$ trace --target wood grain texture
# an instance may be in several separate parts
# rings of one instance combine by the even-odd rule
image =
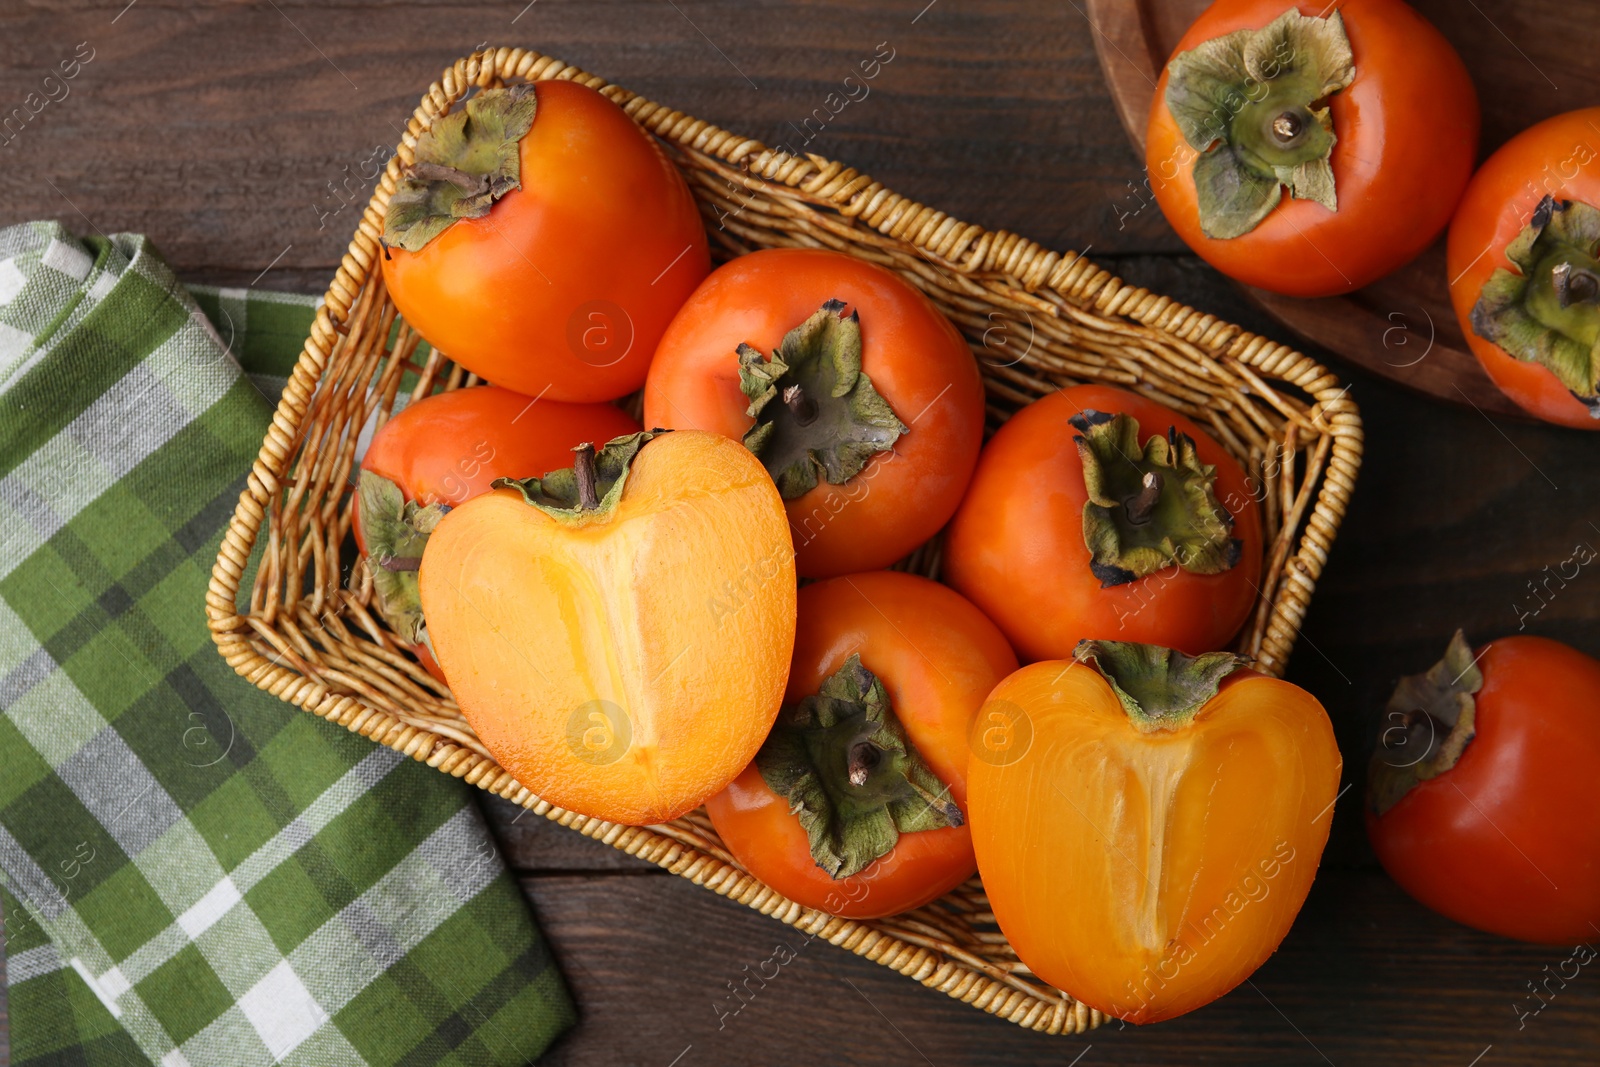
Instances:
[[[891,1063],[1005,1067],[1027,1064],[1193,1065],[1312,1067],[1327,1064],[1422,1064],[1466,1067],[1491,1044],[1479,1067],[1497,1064],[1592,1064],[1600,1032],[1600,977],[1583,970],[1520,1027],[1516,1007],[1536,1008],[1525,982],[1539,982],[1571,955],[1568,949],[1517,944],[1466,930],[1416,907],[1379,872],[1324,871],[1295,929],[1251,981],[1198,1013],[1148,1028],[1111,1026],[1073,1039],[1033,1034],[973,1010],[953,1010],[942,996],[671,877],[605,878],[529,875],[522,882],[581,1007],[580,1026],[541,1061],[548,1067],[678,1063],[757,1067],[778,1064],[878,1067]],[[1466,970],[1475,980],[1441,988],[1440,976]],[[693,952],[685,952],[684,927],[695,930]]]
[[[1370,286],[1342,298],[1299,300],[1243,286],[1252,299],[1295,333],[1376,374],[1424,394],[1499,417],[1528,418],[1495,387],[1467,347],[1449,300],[1443,238],[1416,260]],[[1575,20],[1568,33],[1538,33],[1537,24],[1565,24],[1566,7],[1552,2],[1472,4],[1469,12],[1452,0],[1417,0],[1417,6],[1457,48],[1473,75],[1484,112],[1480,159],[1533,123],[1577,106],[1600,90],[1600,74],[1590,59],[1600,41],[1600,29],[1590,20]],[[1085,16],[1093,25],[1096,51],[1117,111],[1131,142],[1142,148],[1158,76],[1180,38],[1211,0],[1085,0]],[[1139,187],[1130,187],[1119,211],[1158,211]]]
[[[1288,341],[1282,326],[1183,249],[1154,209],[1118,220],[1117,201],[1141,174],[1095,60],[1092,28],[1077,8],[1035,0],[749,4],[726,0],[457,4],[417,1],[206,5],[140,0],[113,24],[117,3],[0,5],[0,112],[20,102],[46,68],[87,39],[97,51],[64,100],[49,105],[0,156],[0,224],[53,216],[76,228],[148,232],[186,280],[321,292],[353,226],[353,208],[319,220],[336,202],[326,186],[394,135],[419,93],[447,62],[488,40],[535,46],[716,122],[777,142],[885,40],[896,50],[865,98],[834,116],[812,145],[958,217],[1092,254],[1130,280]],[[499,802],[485,807],[578,996],[584,1022],[545,1062],[565,1065],[658,1064],[712,1064],[1071,1064],[1142,1064],[1319,1064],[1451,1065],[1498,1064],[1595,1062],[1600,978],[1587,970],[1520,1031],[1513,1005],[1564,952],[1497,940],[1453,925],[1410,902],[1374,866],[1360,822],[1361,769],[1377,712],[1397,676],[1433,661],[1456,624],[1479,640],[1516,631],[1541,569],[1567,558],[1577,540],[1600,547],[1600,479],[1587,436],[1428,403],[1339,363],[1367,419],[1369,459],[1289,674],[1321,698],[1333,718],[1352,786],[1335,809],[1333,839],[1311,902],[1280,952],[1252,981],[1214,1006],[1166,1025],[1065,1039],[1028,1034],[829,946],[811,945],[720,1032],[715,1000],[793,930]],[[1600,572],[1587,570],[1524,622],[1527,629],[1600,653]],[[1502,2],[1478,1],[1525,49],[1533,31]]]

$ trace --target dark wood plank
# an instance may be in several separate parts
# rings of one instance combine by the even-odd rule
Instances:
[[[878,5],[832,2],[750,6],[727,0],[531,5],[513,22],[524,4],[356,3],[330,5],[302,0],[200,9],[170,0],[141,0],[112,26],[103,6],[6,8],[0,15],[0,102],[21,101],[80,40],[96,50],[63,101],[48,104],[7,150],[12,165],[0,169],[0,222],[55,216],[75,227],[151,233],[172,262],[184,270],[233,269],[247,281],[271,264],[275,272],[337,264],[361,204],[329,217],[339,202],[328,190],[379,146],[393,145],[422,91],[447,63],[486,42],[522,44],[549,52],[697,116],[773,143],[800,141],[796,132],[862,62],[892,52],[862,97],[831,118],[806,149],[845,159],[903,193],[992,228],[1008,228],[1056,247],[1178,247],[1157,218],[1119,231],[1111,195],[1141,172],[1100,85],[1082,15],[1067,7],[1015,0],[979,6],[942,0],[917,18],[926,1]],[[1042,218],[1038,206],[1053,202],[1091,206]]]
[[[543,1061],[561,1067],[620,1064],[736,1065],[932,1063],[936,1065],[1117,1064],[1313,1065],[1371,1063],[1465,1067],[1491,1046],[1479,1064],[1591,1064],[1600,1034],[1600,981],[1583,969],[1520,1026],[1516,1007],[1532,1012],[1527,982],[1539,983],[1572,955],[1569,949],[1516,944],[1467,930],[1420,909],[1377,872],[1327,871],[1319,878],[1300,920],[1279,950],[1250,982],[1200,1012],[1148,1028],[1110,1026],[1078,1038],[1037,1035],[972,1009],[842,950],[805,936],[676,878],[525,877],[523,883],[582,1010],[580,1026]],[[736,999],[728,984],[777,969],[764,988],[758,978]],[[692,951],[686,951],[685,928],[694,930]]]

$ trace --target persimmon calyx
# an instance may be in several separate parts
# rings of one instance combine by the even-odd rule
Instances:
[[[1236,238],[1254,229],[1280,201],[1285,186],[1294,198],[1315,200],[1330,211],[1338,211],[1331,156],[1336,139],[1326,98],[1350,85],[1355,77],[1354,57],[1339,11],[1324,18],[1303,15],[1292,6],[1265,28],[1240,30],[1202,43],[1174,57],[1167,68],[1166,104],[1189,146],[1199,153],[1193,168],[1199,218],[1205,236],[1217,239]]]
[[[1368,768],[1368,803],[1375,813],[1382,816],[1412,788],[1453,768],[1475,736],[1476,695],[1485,681],[1463,632],[1456,630],[1442,659],[1422,674],[1403,677],[1386,706],[1384,725]]]
[[[743,444],[763,462],[785,500],[795,499],[814,488],[820,480],[839,486],[861,472],[874,455],[892,449],[899,437],[909,431],[861,369],[862,350],[859,314],[844,315],[845,303],[831,299],[805,321],[788,332],[769,360],[753,347],[742,343],[737,347],[741,390],[750,401],[746,413],[757,421],[744,435]]]
[[[428,538],[450,507],[436,502],[425,505],[406,500],[397,483],[366,469],[359,475],[356,502],[366,546],[377,610],[402,639],[411,643],[427,643],[421,606],[417,573]]]
[[[653,439],[671,431],[656,430],[639,432],[611,439],[598,452],[588,443],[576,446],[574,467],[551,472],[544,476],[521,479],[499,478],[492,483],[492,489],[511,488],[519,491],[526,502],[561,522],[582,523],[608,518],[620,501],[629,471],[640,450]]]
[[[1094,668],[1109,683],[1133,726],[1141,732],[1176,730],[1187,726],[1203,706],[1215,697],[1224,678],[1247,664],[1246,658],[1228,652],[1212,652],[1193,657],[1167,647],[1127,642],[1083,640],[1074,648],[1074,660]]]
[[[1578,201],[1557,201],[1547,194],[1538,204],[1528,224],[1505,248],[1505,255],[1518,269],[1497,268],[1483,287],[1471,313],[1472,331],[1518,360],[1546,366],[1587,409],[1591,417],[1600,419],[1600,261],[1595,254],[1600,247],[1600,209]]]
[[[964,816],[950,794],[918,754],[893,711],[882,683],[854,655],[821,685],[819,692],[783,709],[755,762],[768,787],[785,799],[807,833],[811,855],[819,867],[838,880],[856,874],[892,850],[901,834],[963,824]]]
[[[483,217],[504,194],[520,187],[520,142],[531,128],[537,108],[533,84],[519,84],[506,88],[481,90],[459,110],[439,118],[417,138],[413,163],[406,167],[386,210],[384,242],[415,253],[459,219]]]
[[[1090,569],[1103,588],[1124,584],[1175,564],[1195,574],[1217,574],[1231,569],[1241,557],[1242,544],[1232,536],[1233,518],[1215,497],[1215,467],[1201,463],[1193,439],[1170,426],[1165,436],[1152,436],[1141,447],[1139,422],[1127,414],[1110,414],[1091,409],[1072,417],[1088,497],[1083,512],[1084,541],[1091,554]]]

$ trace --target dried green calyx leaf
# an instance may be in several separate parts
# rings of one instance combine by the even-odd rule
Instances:
[[[1600,259],[1600,209],[1578,201],[1558,201],[1547,195],[1537,206],[1528,225],[1506,246],[1505,255],[1518,269],[1497,268],[1484,285],[1471,312],[1472,330],[1516,359],[1545,366],[1588,410],[1591,417],[1600,418]]]
[[[1247,664],[1244,658],[1228,652],[1213,652],[1194,657],[1166,647],[1136,643],[1084,640],[1074,650],[1074,660],[1092,666],[1107,680],[1133,725],[1142,732],[1179,729],[1189,724],[1207,702],[1215,696],[1223,679]]]
[[[511,190],[520,188],[520,144],[535,120],[536,98],[533,84],[519,84],[508,88],[483,90],[466,102],[462,109],[441,117],[417,139],[414,161],[406,170],[387,207],[384,242],[415,253],[458,220],[485,217],[496,201]]]
[[[1195,574],[1219,574],[1235,566],[1241,556],[1242,544],[1232,536],[1233,518],[1214,496],[1215,468],[1200,461],[1193,439],[1170,426],[1165,436],[1153,436],[1141,446],[1138,421],[1125,414],[1113,415],[1091,409],[1072,417],[1088,497],[1083,514],[1084,541],[1091,554],[1091,570],[1104,587],[1124,584],[1175,564]]]
[[[368,563],[372,576],[376,607],[384,619],[401,639],[410,643],[426,643],[426,631],[421,608],[417,574],[427,540],[450,507],[439,503],[424,505],[406,500],[398,484],[371,471],[362,470],[358,478],[356,506],[359,510]]]
[[[1369,766],[1367,799],[1372,811],[1382,816],[1412,788],[1453,768],[1475,736],[1475,696],[1485,681],[1463,632],[1458,630],[1453,636],[1442,659],[1423,674],[1403,677],[1387,704],[1382,728]]]
[[[783,709],[755,761],[766,784],[787,802],[807,833],[812,857],[832,878],[845,878],[860,872],[894,848],[900,834],[963,824],[963,813],[914,748],[893,711],[881,681],[854,655],[820,687],[819,692]]]
[[[746,412],[756,420],[742,441],[763,463],[786,501],[813,490],[820,480],[839,486],[861,472],[874,455],[892,449],[899,436],[909,431],[861,370],[862,350],[859,315],[844,316],[845,303],[831,299],[806,321],[789,331],[769,360],[747,343],[738,347],[741,389],[750,402]]]
[[[1355,77],[1354,58],[1339,11],[1322,18],[1303,15],[1292,6],[1270,24],[1258,30],[1240,30],[1203,43],[1174,57],[1168,66],[1165,103],[1189,145],[1199,153],[1193,167],[1202,232],[1215,240],[1236,237],[1253,230],[1280,201],[1285,186],[1294,198],[1314,200],[1333,212],[1338,206],[1330,158],[1336,139],[1326,98],[1350,85]]]
[[[544,476],[523,479],[499,478],[492,483],[492,488],[513,488],[521,493],[525,502],[563,522],[581,523],[609,517],[621,499],[627,477],[636,456],[650,441],[670,430],[638,432],[612,439],[597,452],[590,443],[573,448],[575,458],[574,467],[551,472]]]

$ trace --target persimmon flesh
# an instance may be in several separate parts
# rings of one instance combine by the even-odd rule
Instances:
[[[773,724],[785,690],[795,629],[796,591],[792,544],[781,497],[760,462],[736,441],[709,432],[681,431],[617,439],[601,452],[599,500],[571,507],[531,504],[559,475],[495,489],[451,511],[437,526],[424,553],[420,577],[422,603],[434,647],[465,717],[499,763],[539,797],[580,814],[636,825],[667,821],[693,809],[727,785],[752,759]],[[618,443],[641,441],[636,454],[606,486],[607,456]]]
[[[1108,1015],[1139,1024],[1172,1018],[1209,1003],[1241,983],[1278,947],[1307,895],[1328,835],[1342,765],[1328,718],[1316,700],[1297,686],[1240,669],[1230,675],[1185,720],[1141,729],[1104,676],[1084,662],[1050,661],[1027,666],[998,685],[981,711],[968,773],[969,820],[981,875],[997,921],[1021,959],[1041,978]]]

